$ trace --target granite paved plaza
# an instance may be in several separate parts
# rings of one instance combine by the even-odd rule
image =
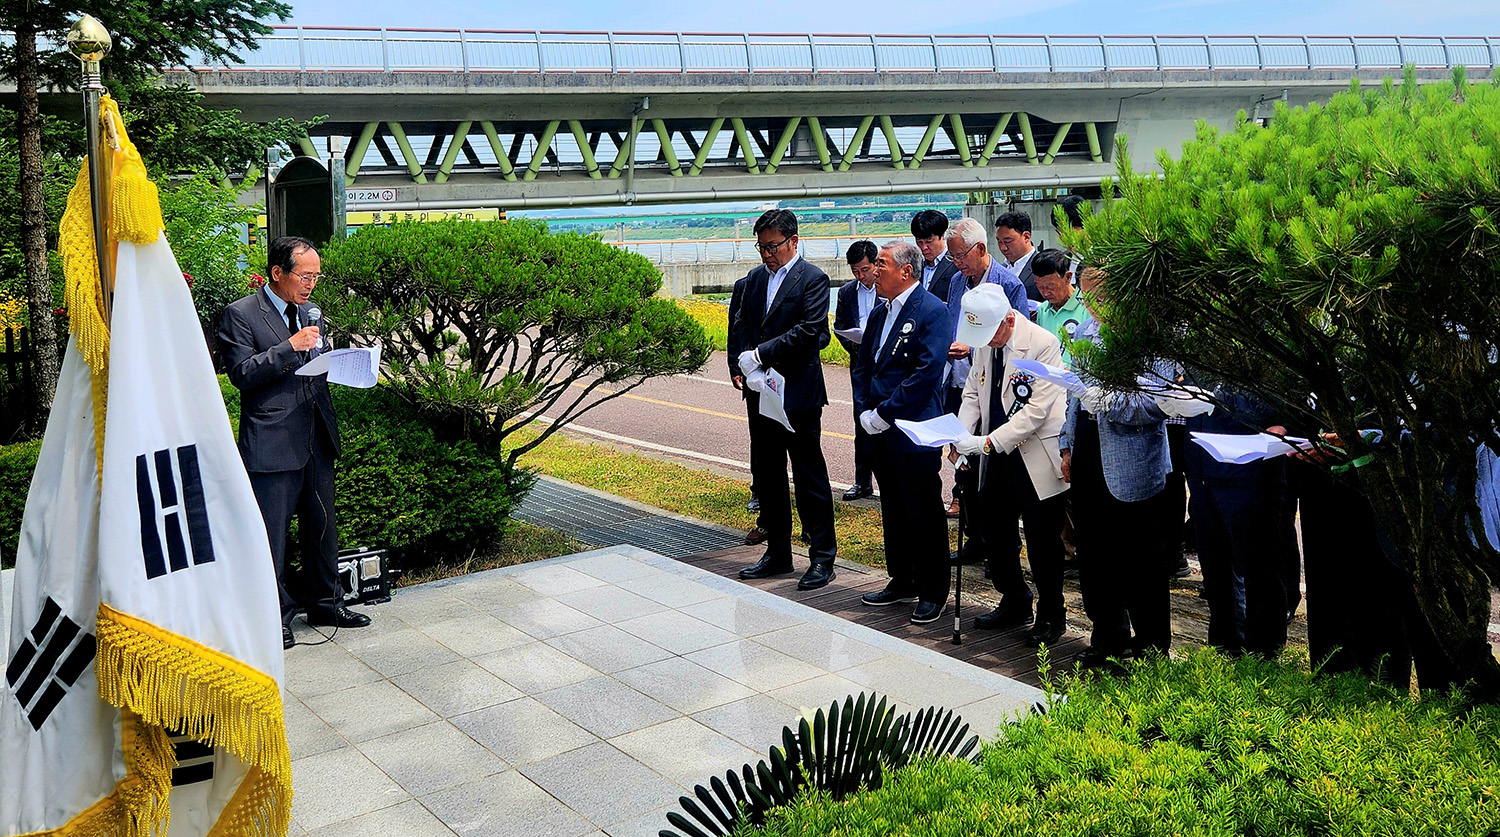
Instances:
[[[333,642],[295,647],[286,653],[285,711],[294,763],[293,835],[482,835],[655,837],[678,797],[709,777],[763,757],[799,712],[871,688],[889,695],[904,709],[936,704],[957,709],[981,736],[991,737],[1002,722],[1041,697],[1035,688],[639,548],[621,546],[402,589],[390,603],[370,608],[371,628],[340,631]],[[323,640],[298,620],[299,643]]]

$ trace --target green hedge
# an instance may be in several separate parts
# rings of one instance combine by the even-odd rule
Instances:
[[[382,387],[361,391],[336,386],[332,390],[344,448],[336,472],[337,517],[341,545],[389,546],[400,568],[415,572],[437,563],[466,557],[474,550],[484,551],[504,535],[512,509],[533,483],[532,473],[505,465],[502,457],[488,453],[470,441],[440,439],[413,409]],[[6,567],[13,564],[25,501],[41,442],[35,441],[0,447],[0,548]],[[220,385],[233,426],[237,426],[240,406],[239,393],[221,376]]]
[[[1134,664],[1130,676],[1066,682],[1067,699],[1002,730],[1000,740],[987,745],[978,766],[951,760],[931,761],[896,772],[881,789],[834,803],[824,795],[772,813],[763,832],[742,828],[737,835],[1052,835],[1492,835],[1500,833],[1500,707],[1467,707],[1457,699],[1429,696],[1417,701],[1349,675],[1316,679],[1296,666],[1245,659],[1234,661],[1204,650],[1180,662],[1156,659]]]

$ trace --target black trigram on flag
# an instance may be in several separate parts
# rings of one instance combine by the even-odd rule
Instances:
[[[176,468],[172,450],[159,450],[149,457],[143,453],[136,458],[136,476],[142,543],[146,576],[150,579],[188,568],[190,544],[193,565],[215,561],[196,446],[186,445],[175,449]],[[187,541],[183,534],[184,524],[187,530]]]
[[[197,741],[184,734],[174,732],[169,734],[178,765],[172,770],[172,787],[178,787],[208,781],[213,778],[214,752],[212,747]]]
[[[95,636],[82,630],[80,626],[62,613],[56,602],[48,596],[39,617],[27,637],[23,636],[15,655],[9,660],[6,670],[6,680],[35,731],[39,729],[86,668],[93,663],[96,651]]]

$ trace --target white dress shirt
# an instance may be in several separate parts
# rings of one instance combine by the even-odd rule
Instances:
[[[792,259],[772,274],[768,281],[766,304],[766,312],[769,312],[784,281],[792,268],[801,257],[794,253]]]
[[[914,282],[913,285],[896,297],[888,302],[888,309],[876,355],[877,361],[884,349],[895,322],[899,317],[901,311],[918,285]]]
[[[864,329],[870,315],[875,309],[878,299],[874,284],[867,288],[856,280],[857,287],[858,325],[860,329]]]
[[[1033,247],[1028,253],[1015,262],[1006,265],[1019,276],[1036,252],[1036,248]]]

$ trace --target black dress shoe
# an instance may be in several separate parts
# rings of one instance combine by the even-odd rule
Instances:
[[[940,618],[944,610],[946,602],[939,602],[919,601],[910,618],[912,624],[925,624],[933,622]]]
[[[1013,601],[1008,597],[989,613],[978,616],[975,620],[975,627],[983,629],[1003,629],[1023,626],[1033,623],[1032,598]]]
[[[289,649],[295,646],[296,642],[291,629],[289,626],[283,625],[283,644],[284,650]]]
[[[371,620],[368,616],[356,613],[343,606],[339,606],[332,611],[319,614],[309,613],[306,618],[309,625],[320,626],[331,626],[355,628],[368,626]]]
[[[855,484],[842,493],[842,500],[846,502],[852,502],[863,498],[872,496],[873,492],[871,486]]]
[[[752,495],[750,500],[746,506],[747,511],[758,512],[761,510],[761,505],[759,497],[753,494]]]
[[[793,570],[790,558],[778,559],[765,555],[754,565],[740,570],[738,574],[739,578],[748,580],[761,579],[789,573]]]
[[[877,592],[865,594],[861,597],[862,604],[869,606],[886,606],[917,601],[919,597],[908,588],[898,585],[893,581],[884,589]]]
[[[814,590],[824,587],[835,578],[832,560],[814,562],[799,581],[796,588],[800,591],[807,591]]]
[[[1111,650],[1092,645],[1079,653],[1074,659],[1084,668],[1117,667],[1121,665],[1120,660],[1127,656],[1127,652],[1123,649]]]
[[[1064,632],[1064,620],[1037,620],[1025,640],[1026,644],[1031,646],[1054,645],[1060,640]]]

